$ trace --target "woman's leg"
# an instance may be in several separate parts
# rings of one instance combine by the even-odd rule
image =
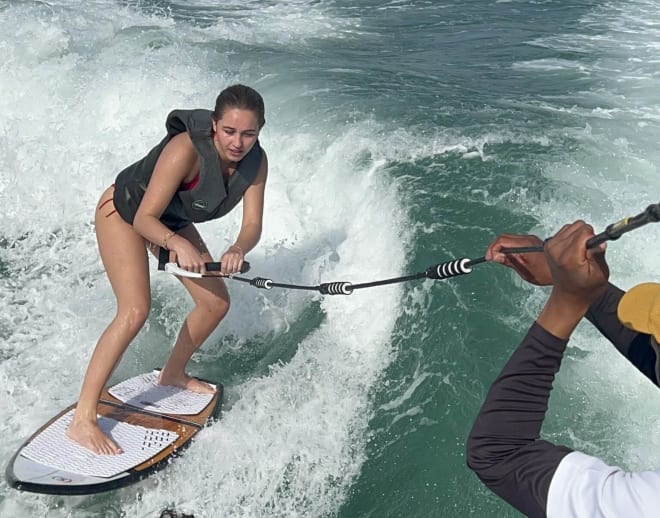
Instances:
[[[186,319],[178,336],[172,352],[161,372],[159,382],[164,385],[171,385],[185,388],[200,393],[211,393],[215,390],[207,384],[186,374],[185,368],[192,355],[208,337],[224,317],[229,309],[229,296],[224,281],[219,277],[211,277],[198,279],[180,277],[179,279],[190,294],[194,302],[195,306]],[[178,232],[198,248],[206,262],[213,261],[203,240],[192,224]]]
[[[102,334],[95,348],[84,378],[79,401],[76,408],[72,422],[67,432],[69,437],[83,446],[99,454],[112,454],[121,452],[116,444],[99,429],[97,422],[97,405],[102,391],[126,348],[143,326],[148,315],[151,303],[148,264],[144,239],[115,212],[112,200],[113,189],[111,186],[102,196],[95,214],[95,228],[100,254],[112,288],[117,300],[117,314]]]

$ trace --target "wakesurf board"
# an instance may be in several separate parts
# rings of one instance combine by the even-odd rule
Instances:
[[[115,455],[97,455],[66,437],[66,432],[76,407],[75,403],[64,409],[41,427],[18,449],[6,469],[6,477],[10,485],[19,490],[51,494],[89,494],[111,490],[134,483],[167,466],[172,457],[180,453],[219,410],[223,391],[222,385],[203,380],[217,387],[215,394],[200,394],[179,388],[157,384],[158,371],[152,371],[126,380],[104,390],[97,407],[98,424],[121,447],[122,453]]]

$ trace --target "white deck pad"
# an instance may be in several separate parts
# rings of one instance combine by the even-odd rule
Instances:
[[[101,430],[113,439],[122,449],[122,453],[115,455],[98,455],[70,440],[66,435],[66,431],[71,421],[73,414],[73,409],[59,418],[39,434],[21,451],[22,455],[36,462],[74,473],[98,477],[112,477],[146,461],[177,440],[178,434],[166,430],[146,428],[117,421],[111,418],[99,417],[98,422]]]
[[[201,394],[177,387],[158,384],[158,370],[148,373],[136,376],[107,389],[109,393],[127,405],[163,414],[190,415],[195,415],[202,411],[213,398],[214,394]]]

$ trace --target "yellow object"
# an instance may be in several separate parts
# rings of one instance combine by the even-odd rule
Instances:
[[[656,342],[660,342],[660,283],[644,283],[636,286],[627,291],[620,301],[617,310],[617,314],[620,321],[624,326],[635,331],[647,334],[651,334],[655,338]]]

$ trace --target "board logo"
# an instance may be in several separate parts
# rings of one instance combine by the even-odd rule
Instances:
[[[200,210],[205,210],[207,207],[207,202],[204,200],[193,200],[192,205],[193,209]]]

